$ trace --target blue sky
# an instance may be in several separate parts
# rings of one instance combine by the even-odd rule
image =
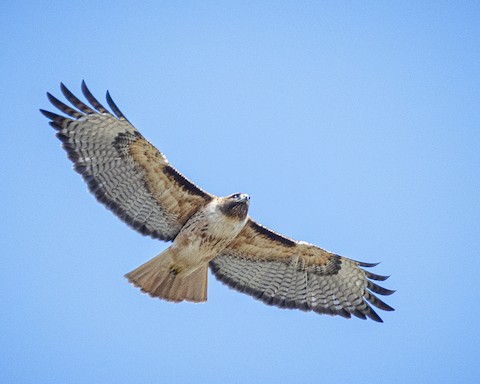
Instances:
[[[0,383],[194,382],[225,383],[355,382],[360,383],[474,383],[480,378],[479,316],[480,182],[480,5],[476,2],[313,2],[256,1],[228,2],[57,2],[6,2],[0,6],[1,86],[2,123],[1,246]],[[58,95],[60,80],[78,95],[82,78],[100,100],[108,88],[117,104],[138,129],[167,156],[172,164],[207,191],[219,195],[240,191],[251,194],[251,216],[278,231],[352,258],[370,262],[383,261],[373,272],[393,275],[384,285],[398,292],[386,300],[397,311],[383,314],[384,324],[272,308],[227,288],[210,275],[209,301],[203,305],[165,303],[140,294],[122,275],[159,253],[168,245],[137,234],[97,203],[71,165],[38,108],[50,108],[45,91]]]

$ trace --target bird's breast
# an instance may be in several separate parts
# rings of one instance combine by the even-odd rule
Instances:
[[[203,209],[192,216],[185,224],[175,239],[173,245],[179,257],[191,259],[192,262],[208,262],[220,253],[228,244],[232,242],[245,225],[246,220],[240,220],[229,217],[223,214],[217,209],[208,206]]]

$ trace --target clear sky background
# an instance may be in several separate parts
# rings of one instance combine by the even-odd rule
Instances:
[[[1,235],[0,383],[299,383],[478,383],[480,376],[479,286],[480,210],[480,6],[478,2],[309,1],[58,2],[3,2],[0,7],[1,87]],[[69,161],[39,108],[51,109],[44,92],[60,95],[60,80],[78,95],[82,78],[101,101],[107,88],[128,119],[183,173],[212,194],[223,195],[240,191],[251,194],[251,216],[279,232],[358,260],[382,263],[372,272],[393,275],[384,285],[398,292],[385,300],[397,310],[389,313],[379,311],[385,324],[271,308],[228,288],[210,276],[209,301],[205,304],[172,304],[149,298],[128,284],[122,275],[159,253],[168,245],[137,234],[94,200]]]

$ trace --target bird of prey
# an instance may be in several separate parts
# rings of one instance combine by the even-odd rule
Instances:
[[[388,278],[363,269],[377,265],[353,260],[327,251],[307,242],[294,240],[269,229],[255,221],[248,214],[250,198],[246,193],[237,193],[224,197],[218,197],[203,190],[170,165],[166,157],[147,141],[118,108],[107,90],[106,99],[112,112],[100,104],[82,81],[82,91],[90,106],[79,99],[61,83],[60,88],[70,106],[47,93],[49,101],[66,116],[40,110],[49,119],[77,172],[82,175],[92,194],[111,211],[135,230],[159,240],[172,242],[171,246],[149,261],[124,276],[133,284],[151,296],[174,302],[186,301],[203,302],[207,300],[207,280],[209,267],[216,277],[228,286],[271,305],[349,318],[353,315],[362,319],[369,318],[378,322],[382,321],[370,304],[387,312],[394,309],[373,294],[389,295],[394,292],[374,283]]]

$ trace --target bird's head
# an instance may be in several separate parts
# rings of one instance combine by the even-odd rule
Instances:
[[[250,200],[250,196],[245,193],[237,193],[227,196],[222,199],[221,209],[223,213],[229,216],[236,217],[242,220],[247,216]]]
[[[234,193],[226,198],[239,203],[245,203],[248,205],[250,200],[250,196],[248,194],[244,193]]]

